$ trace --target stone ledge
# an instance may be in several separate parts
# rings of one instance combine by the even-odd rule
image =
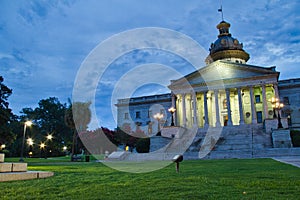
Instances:
[[[0,163],[0,170],[1,174],[3,172],[11,172],[12,170],[12,163]]]
[[[107,159],[111,161],[124,160],[130,153],[131,152],[123,151],[115,151],[113,152],[109,155]]]
[[[0,170],[1,174],[3,172],[26,172],[27,170],[27,163],[0,163]]]
[[[185,129],[186,128],[175,126],[168,126],[170,127],[165,127],[162,129],[161,130],[161,135],[162,137],[171,138],[177,138],[177,139],[181,138],[184,133]]]
[[[25,172],[14,172],[4,173],[0,173],[0,182],[12,181],[19,180],[27,180],[34,179],[45,178],[50,177],[54,175],[54,172],[40,171],[29,171]]]
[[[0,153],[0,163],[3,163],[4,161],[5,154],[4,153]]]

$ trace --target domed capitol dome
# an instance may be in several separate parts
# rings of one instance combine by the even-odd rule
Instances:
[[[246,63],[249,59],[249,54],[243,50],[243,44],[239,42],[236,38],[233,38],[229,32],[230,25],[228,22],[222,21],[217,25],[217,29],[219,29],[219,33],[218,38],[213,44],[212,42],[210,49],[209,48],[210,53],[206,59],[206,63],[209,64],[217,60],[225,60],[232,61],[240,63]]]

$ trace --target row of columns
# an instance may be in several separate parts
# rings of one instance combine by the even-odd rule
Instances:
[[[254,90],[253,86],[249,86],[250,95],[250,99],[252,119],[252,123],[255,124],[257,123],[257,120],[255,104]],[[245,123],[244,117],[243,110],[242,91],[241,88],[237,88],[238,99],[239,113],[240,118],[239,123],[240,125]],[[230,98],[230,89],[225,89],[226,97],[227,114],[228,118],[227,125],[231,126],[233,124],[232,119],[231,107]],[[218,100],[219,90],[214,90],[214,99],[216,115],[216,126],[221,126],[220,119],[219,101]],[[204,91],[203,93],[204,109],[204,127],[205,127],[209,126],[208,107],[207,99],[207,95],[208,91]],[[180,94],[182,99],[181,105],[182,109],[182,124],[183,126],[187,126],[186,110],[186,105],[185,98],[186,100],[186,95],[187,94],[184,93]],[[263,113],[265,117],[268,116],[268,109],[266,93],[266,87],[267,86],[263,85],[261,86],[262,90],[263,108]],[[195,126],[198,122],[197,118],[197,114],[196,93],[191,93],[193,102],[192,106],[193,108],[193,122]],[[273,84],[276,99],[277,98],[279,98],[278,88],[278,84]],[[172,106],[175,101],[173,95],[172,100]]]

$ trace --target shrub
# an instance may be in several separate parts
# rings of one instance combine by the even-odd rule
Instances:
[[[290,133],[293,146],[294,147],[300,147],[300,131],[296,130],[291,130],[291,131]]]
[[[149,153],[150,149],[150,138],[142,138],[138,139],[138,140],[136,144],[136,151],[139,153]]]

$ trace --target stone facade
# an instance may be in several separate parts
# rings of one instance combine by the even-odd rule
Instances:
[[[140,97],[128,99],[119,99],[117,104],[118,110],[118,127],[129,126],[133,128],[138,125],[149,136],[155,135],[162,126],[170,126],[171,115],[167,109],[171,107],[176,107],[174,117],[176,125],[188,129],[197,127],[197,134],[187,153],[191,157],[195,156],[192,152],[198,152],[206,145],[212,153],[203,156],[219,158],[234,157],[263,157],[259,150],[264,149],[274,155],[278,151],[266,149],[282,147],[278,143],[282,143],[282,132],[286,134],[284,143],[290,141],[289,128],[300,129],[300,79],[279,80],[279,73],[275,66],[269,67],[248,65],[249,54],[243,50],[243,45],[229,33],[230,24],[223,21],[217,26],[220,32],[216,41],[211,45],[210,53],[206,59],[207,65],[177,80],[172,80],[168,88],[172,91],[168,94]],[[151,116],[157,112],[163,113],[164,117],[158,125],[156,120]],[[204,135],[209,132],[219,134],[217,141],[212,141],[213,136],[209,139]],[[289,131],[282,131],[277,138],[271,138],[279,127]],[[274,99],[284,104],[284,108],[275,108]],[[174,143],[175,138],[169,143],[170,147]],[[289,144],[283,146],[288,148],[293,147]]]
[[[116,103],[117,109],[117,120],[118,126],[127,132],[133,132],[141,130],[148,136],[152,136],[157,134],[159,129],[164,126],[169,126],[171,123],[171,114],[167,111],[172,105],[171,94],[164,94],[160,95],[157,95],[138,97],[127,99],[119,99],[117,105]],[[157,112],[163,115],[162,119],[158,121],[154,116]]]
[[[279,81],[278,84],[280,99],[283,103],[284,104],[284,108],[282,110],[282,116],[287,118],[289,126],[293,129],[300,129],[300,78],[296,79],[283,80]]]

